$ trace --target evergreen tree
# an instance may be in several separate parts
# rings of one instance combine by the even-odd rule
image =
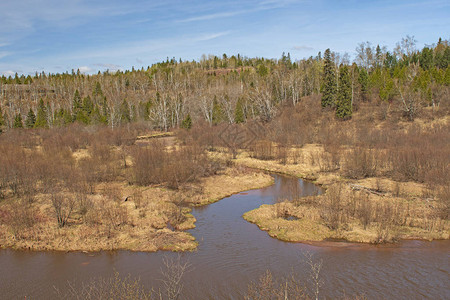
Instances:
[[[335,67],[333,62],[331,58],[331,53],[330,49],[326,49],[324,55],[323,82],[322,99],[321,104],[323,108],[328,107],[334,107],[336,99],[336,89],[337,91],[335,72]]]
[[[101,88],[101,84],[98,82],[97,81],[93,90],[92,94],[94,97],[99,96],[103,97],[103,93]]]
[[[217,100],[216,96],[214,96],[213,105],[212,117],[212,121],[213,125],[216,125],[220,123],[223,119],[223,112],[221,107]]]
[[[422,51],[419,58],[420,66],[425,70],[429,70],[433,65],[433,54],[432,50],[427,47],[425,47]]]
[[[120,107],[120,116],[121,122],[125,123],[129,123],[131,120],[130,108],[129,107],[128,102],[124,99]]]
[[[19,112],[15,117],[14,121],[13,128],[23,128],[23,124],[21,115]]]
[[[1,107],[0,108],[0,134],[3,130],[4,125],[5,127],[5,122]]]
[[[243,123],[245,120],[244,112],[241,98],[238,98],[238,100],[236,104],[235,111],[235,115],[234,117],[235,123],[240,124],[238,123]]]
[[[38,107],[37,116],[36,121],[34,127],[37,128],[47,128],[48,126],[47,113],[45,105],[43,99],[40,99]]]
[[[84,110],[79,110],[75,116],[75,121],[80,122],[86,124],[86,125],[90,123],[90,119],[89,117]]]
[[[336,105],[336,117],[342,120],[346,120],[351,118],[352,114],[352,98],[351,83],[351,79],[349,73],[348,66],[345,65],[340,67],[339,76],[339,87],[337,100]]]
[[[73,119],[70,113],[70,111],[65,109],[61,108],[63,116],[63,124],[66,125],[67,125],[73,122]]]
[[[378,68],[382,67],[383,61],[382,57],[383,55],[381,49],[382,48],[378,45],[377,44],[376,51],[376,68]]]
[[[90,116],[90,123],[93,124],[105,124],[105,117],[101,115],[99,108],[97,105],[95,105],[92,113]]]
[[[103,97],[102,110],[102,123],[107,124],[108,124],[109,114],[109,108],[106,97]]]
[[[78,89],[77,89],[74,94],[72,107],[73,107],[74,114],[77,114],[74,112],[77,112],[80,108],[81,110],[82,104],[81,97],[79,92]]]
[[[361,68],[359,72],[358,81],[360,85],[361,91],[361,97],[363,101],[367,100],[368,96],[368,90],[369,78],[366,70],[364,69],[366,68]]]
[[[36,117],[32,109],[30,107],[25,124],[27,128],[33,128],[36,122]]]
[[[187,114],[186,118],[182,121],[181,127],[186,129],[190,129],[192,126],[192,120],[190,114]]]
[[[92,112],[94,108],[94,104],[91,99],[90,96],[86,96],[88,97],[83,98],[83,101],[82,108],[86,115],[87,116],[89,117]]]

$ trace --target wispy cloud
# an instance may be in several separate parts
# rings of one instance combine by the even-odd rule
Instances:
[[[106,69],[113,70],[117,70],[121,68],[121,66],[116,64],[108,63],[96,63],[92,65],[94,66]]]
[[[244,14],[249,13],[256,10],[240,10],[242,11],[227,12],[219,13],[215,13],[198,16],[180,20],[177,21],[182,23],[187,22],[201,21],[214,19],[221,18],[231,17]]]
[[[168,49],[173,49],[182,46],[191,46],[197,43],[204,42],[222,37],[230,34],[232,31],[225,31],[221,32],[217,32],[200,34],[196,36],[191,35],[174,37],[169,38],[142,40],[134,42],[130,42],[123,46],[118,45],[116,46],[112,45],[107,48],[90,49],[74,53],[67,53],[57,59],[64,60],[80,59],[87,60],[85,59],[107,58],[112,60],[115,59],[122,59],[126,57],[141,57],[146,56],[160,50],[171,51]],[[117,69],[121,67],[113,64],[103,64],[98,63],[92,65],[94,66],[112,69]]]
[[[215,39],[223,36],[228,35],[232,32],[230,31],[226,31],[224,32],[212,33],[210,34],[202,35],[196,38],[194,38],[194,41],[205,41]]]
[[[82,66],[77,69],[79,69],[81,73],[88,73],[94,70],[91,70],[93,69],[87,66]]]
[[[0,59],[1,59],[7,56],[13,54],[11,52],[5,51],[0,51]]]
[[[182,23],[191,22],[211,20],[221,18],[225,18],[232,17],[240,15],[248,14],[256,12],[261,11],[279,8],[285,7],[293,3],[298,2],[298,0],[268,0],[264,1],[261,1],[256,4],[251,7],[253,8],[232,11],[228,11],[219,13],[213,13],[200,15],[187,18],[176,21]]]
[[[299,46],[295,46],[291,49],[298,51],[309,51],[314,50],[314,48],[306,45],[297,45]]]
[[[5,70],[7,71],[3,71],[1,72],[2,74],[3,75],[7,77],[10,76],[15,76],[15,74],[20,72],[22,71]]]

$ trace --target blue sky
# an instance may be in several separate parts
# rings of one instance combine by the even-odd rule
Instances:
[[[130,69],[134,66],[138,68],[173,57],[191,60],[200,58],[202,54],[238,54],[253,57],[279,58],[283,52],[290,52],[292,58],[299,59],[315,55],[329,47],[334,51],[342,53],[346,52],[353,56],[358,43],[365,41],[386,46],[390,49],[407,34],[415,36],[418,48],[437,42],[438,38],[450,39],[450,1],[442,0],[421,1],[415,0],[404,1],[328,0],[252,0],[230,1],[176,0],[130,1],[102,0],[98,1],[76,0],[0,0],[0,74],[12,75],[16,72],[26,74],[37,72],[63,72],[78,68],[84,72],[91,73],[100,70]]]

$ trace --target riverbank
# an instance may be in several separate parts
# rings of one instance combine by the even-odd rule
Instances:
[[[292,155],[281,163],[278,159],[264,160],[253,158],[249,152],[241,151],[235,160],[236,164],[267,171],[284,174],[312,181],[325,189],[325,194],[303,198],[296,198],[294,189],[288,202],[280,196],[279,203],[271,205],[264,205],[243,215],[244,219],[255,224],[262,230],[267,231],[270,236],[284,241],[295,242],[321,241],[335,239],[361,243],[380,243],[393,242],[403,239],[418,239],[429,240],[450,238],[450,223],[445,217],[441,216],[442,210],[441,204],[427,194],[427,186],[417,182],[407,182],[395,181],[389,178],[373,177],[358,179],[345,178],[338,169],[324,168],[319,160],[324,156],[324,149],[319,145],[305,145],[304,147],[288,149]]]
[[[74,209],[65,227],[59,227],[50,194],[39,194],[33,203],[22,207],[15,205],[18,199],[9,199],[0,203],[0,216],[5,220],[15,218],[17,222],[0,222],[0,248],[25,249],[39,251],[86,251],[119,250],[144,251],[150,252],[159,250],[182,251],[191,251],[197,248],[198,243],[192,235],[185,231],[195,227],[195,220],[190,207],[208,204],[238,192],[267,186],[273,183],[273,178],[268,174],[241,167],[229,167],[212,176],[201,178],[198,182],[187,185],[178,190],[169,189],[162,186],[140,187],[117,181],[95,185],[94,192],[84,200],[89,206],[86,210]]]

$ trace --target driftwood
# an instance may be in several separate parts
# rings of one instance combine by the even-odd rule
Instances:
[[[350,184],[350,186],[352,190],[356,190],[360,191],[361,190],[370,193],[380,196],[384,197],[385,195],[385,193],[384,192],[380,192],[374,189],[359,185],[354,184]]]

